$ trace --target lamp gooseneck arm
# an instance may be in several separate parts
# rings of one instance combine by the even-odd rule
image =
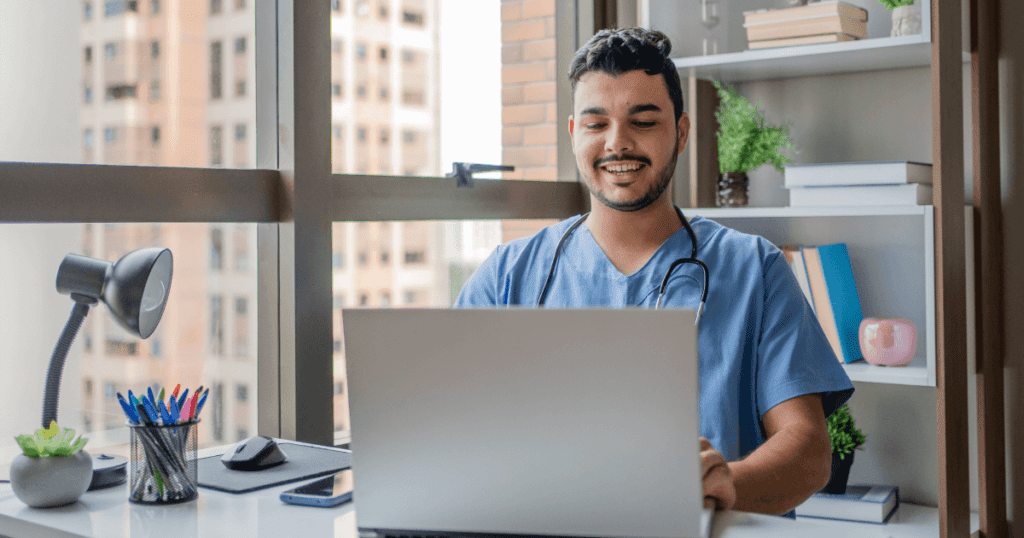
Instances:
[[[70,316],[53,352],[48,369],[44,397],[42,419],[42,425],[44,429],[49,428],[50,422],[57,420],[57,408],[60,385],[64,363],[72,343],[80,328],[83,321],[89,310],[89,305],[76,301]]]

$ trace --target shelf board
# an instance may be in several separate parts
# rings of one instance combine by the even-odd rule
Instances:
[[[922,356],[918,356],[906,366],[878,366],[872,365],[862,360],[843,365],[846,372],[852,381],[906,385],[925,386],[934,386],[935,382],[929,374],[926,358]]]
[[[684,210],[706,218],[717,219],[729,218],[800,217],[862,216],[912,215],[923,215],[928,206],[918,205],[913,206],[905,205],[903,206],[827,206],[805,207],[754,207],[732,208],[693,208]]]
[[[931,65],[931,43],[920,34],[905,36],[870,38],[855,41],[762,49],[714,55],[674,58],[676,66],[684,77],[691,74],[699,78],[733,82],[891,69]]]

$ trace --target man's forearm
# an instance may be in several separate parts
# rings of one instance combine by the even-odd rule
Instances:
[[[789,432],[781,431],[773,435],[745,459],[728,463],[735,485],[737,500],[733,509],[752,512],[782,514],[790,511],[824,486],[830,476],[831,458],[830,446],[821,446],[820,437],[799,431]]]

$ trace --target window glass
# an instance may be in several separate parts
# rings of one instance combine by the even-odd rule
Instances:
[[[531,234],[557,221],[548,219],[533,220],[443,221],[333,223],[332,233],[332,257],[334,357],[334,412],[335,440],[340,443],[347,443],[349,423],[345,368],[342,308],[364,307],[375,308],[446,308],[453,304],[466,281],[499,244]],[[359,261],[355,264],[344,264],[345,259]]]
[[[169,247],[173,256],[173,274],[165,311],[154,334],[142,341],[116,323],[108,307],[102,303],[90,308],[66,359],[59,391],[58,424],[85,434],[89,440],[88,451],[128,454],[128,430],[116,394],[138,393],[153,385],[171,390],[180,382],[183,388],[245,386],[246,399],[215,397],[212,391],[204,408],[198,433],[200,448],[234,442],[238,428],[256,432],[256,270],[249,261],[239,263],[237,258],[251,259],[256,237],[256,224],[217,224],[230,232],[221,235],[219,271],[211,258],[218,249],[213,248],[210,223],[132,224],[0,224],[0,246],[8,263],[0,263],[0,280],[19,283],[6,291],[0,309],[0,364],[5,375],[0,376],[0,406],[17,411],[0,420],[0,461],[9,461],[17,449],[14,437],[38,430],[42,407],[41,397],[51,354],[74,304],[69,296],[58,294],[54,282],[60,263],[69,252],[113,263],[132,250],[150,246]]]
[[[251,130],[245,146],[225,145],[221,159],[225,166],[255,166],[255,97],[252,92],[256,62],[253,52],[255,17],[253,9],[233,9],[234,0],[215,16],[208,10],[218,2],[160,2],[156,0],[80,0],[62,7],[50,2],[3,2],[4,27],[0,34],[0,104],[0,161],[188,167],[208,167],[211,161],[208,125],[248,124]],[[108,126],[120,135],[117,140],[84,148],[79,135],[87,129],[101,135]],[[161,130],[160,144],[150,143],[153,126]],[[237,159],[234,151],[246,154]]]
[[[555,0],[533,0],[529,2],[482,2],[478,0],[393,0],[389,2],[355,1],[353,11],[332,11],[332,122],[350,130],[346,137],[333,137],[333,172],[343,174],[399,175],[440,177],[452,171],[452,162],[512,165],[516,171],[481,174],[481,178],[557,180],[556,134],[564,120],[556,117]],[[359,129],[403,133],[402,144],[362,146]]]

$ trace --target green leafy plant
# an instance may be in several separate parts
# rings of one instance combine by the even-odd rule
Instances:
[[[848,405],[844,405],[827,418],[827,428],[831,442],[832,452],[838,454],[842,460],[854,450],[862,446],[866,440],[866,435],[856,428],[854,420],[852,416],[849,412]]]
[[[747,172],[770,162],[778,171],[783,172],[783,165],[793,163],[792,159],[779,152],[783,149],[793,149],[788,126],[768,126],[760,110],[761,101],[754,105],[729,85],[713,81],[720,98],[720,104],[715,115],[719,125],[718,142],[720,173],[737,172]]]
[[[907,6],[913,4],[913,0],[879,0],[880,3],[888,9],[886,10],[892,11],[894,8],[899,7]]]
[[[76,453],[82,449],[88,440],[80,436],[72,442],[75,436],[75,431],[70,428],[58,428],[56,421],[51,421],[50,428],[37,430],[34,437],[29,435],[22,435],[15,438],[27,457],[45,457],[68,456]]]

